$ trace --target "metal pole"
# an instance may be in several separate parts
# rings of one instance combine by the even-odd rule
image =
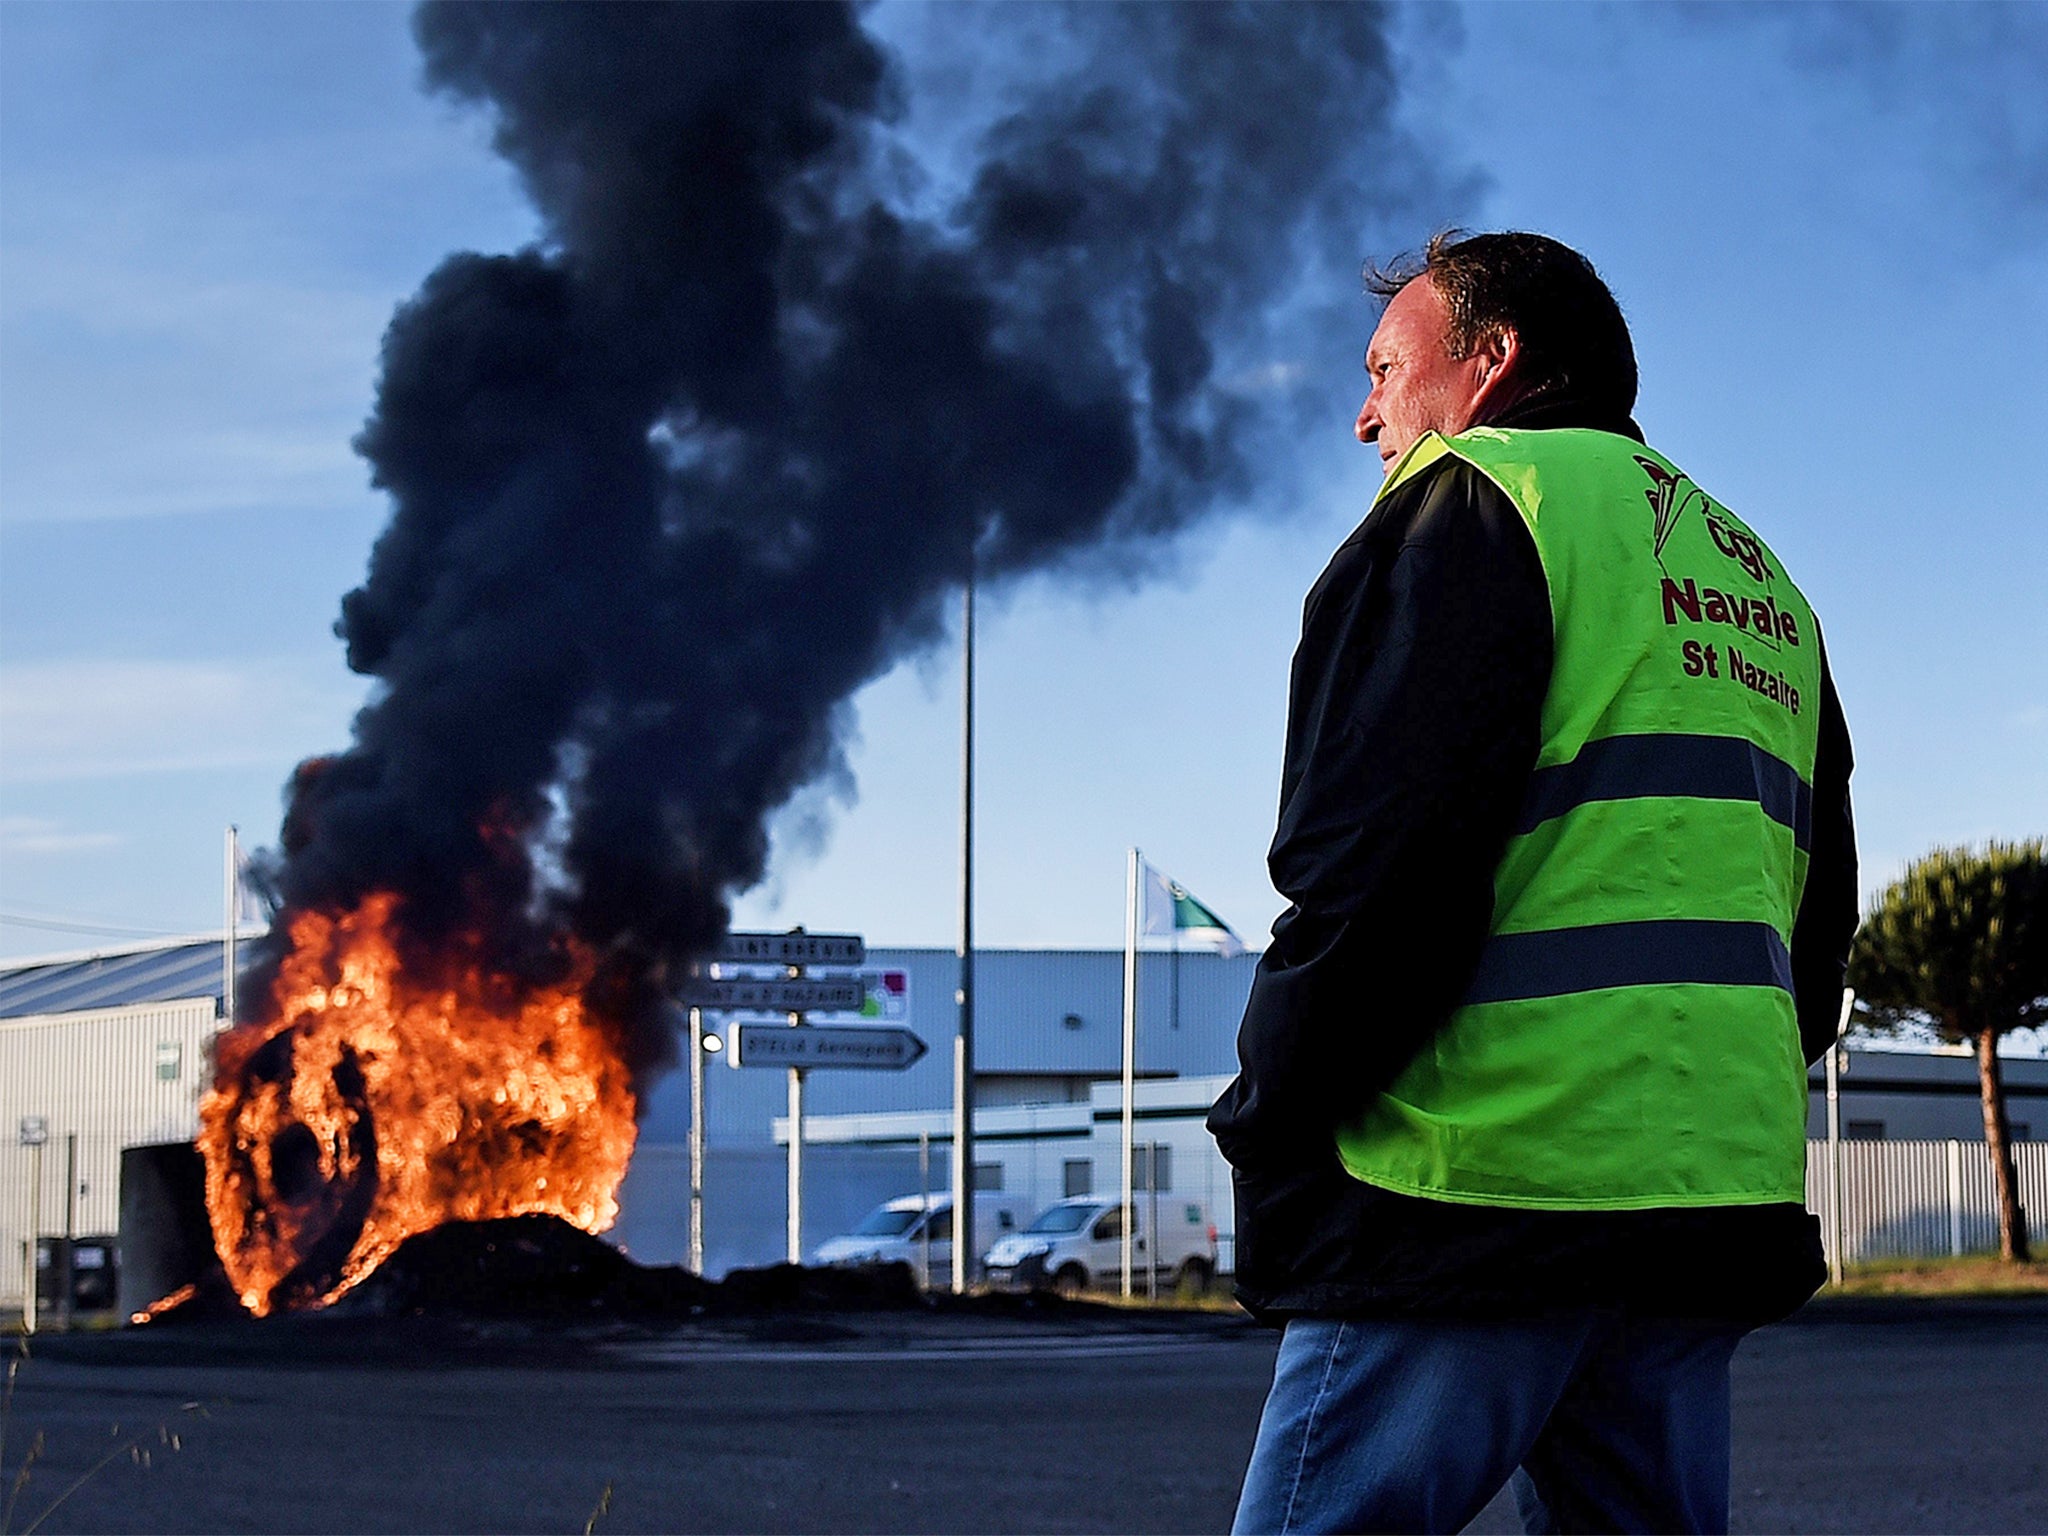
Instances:
[[[1946,1143],[1947,1164],[1949,1245],[1951,1257],[1959,1257],[1963,1251],[1962,1220],[1962,1142],[1952,1139]]]
[[[235,1021],[237,1006],[237,923],[239,904],[239,877],[238,828],[231,824],[226,830],[225,842],[223,980],[222,1020],[231,1026]]]
[[[31,1147],[32,1159],[31,1167],[29,1228],[24,1261],[23,1327],[26,1333],[35,1333],[37,1325],[38,1256],[41,1213],[41,1197],[43,1146],[39,1141]]]
[[[975,579],[971,567],[963,593],[961,782],[961,867],[959,944],[958,1026],[954,1062],[954,1121],[952,1151],[953,1237],[951,1286],[955,1293],[964,1293],[973,1277],[975,1212],[973,1116],[974,1092],[973,803],[974,645]]]
[[[1171,936],[1170,1006],[1169,1025],[1171,1030],[1178,1031],[1181,1026],[1180,1002],[1181,962],[1181,948],[1178,936],[1179,932],[1178,917],[1176,913]]]
[[[802,1150],[804,1135],[804,1071],[799,1068],[790,1068],[788,1075],[790,1132],[788,1170],[788,1262],[794,1265],[802,1263]],[[800,1025],[803,1016],[792,1014],[791,1025]]]
[[[1147,1143],[1147,1191],[1148,1195],[1147,1250],[1147,1295],[1149,1300],[1157,1300],[1160,1257],[1160,1234],[1158,1218],[1158,1176],[1157,1158],[1158,1144],[1155,1140]]]
[[[1141,857],[1135,846],[1128,851],[1125,963],[1124,968],[1121,1097],[1122,1120],[1121,1223],[1120,1261],[1121,1293],[1126,1299],[1133,1295],[1132,1245],[1136,1211],[1133,1197],[1134,1151],[1134,1074],[1136,1018],[1137,948]]]
[[[1827,1255],[1830,1285],[1838,1287],[1843,1283],[1840,1212],[1842,1187],[1839,1133],[1838,1066],[1839,1044],[1830,1042],[1825,1059],[1825,1091],[1827,1150]]]
[[[1839,1288],[1843,1283],[1843,1249],[1846,1227],[1843,1217],[1843,1185],[1840,1132],[1839,1099],[1840,1042],[1846,1031],[1855,1000],[1854,990],[1844,988],[1836,1039],[1830,1043],[1826,1056],[1826,1096],[1828,1149],[1829,1223],[1828,1260],[1831,1284]]]
[[[690,1091],[688,1266],[692,1273],[702,1275],[704,1267],[703,1191],[705,1137],[705,1072],[703,1042],[702,1009],[693,1007],[689,1009]]]
[[[932,1285],[931,1252],[930,1140],[928,1130],[920,1130],[919,1139],[921,1273],[925,1290],[929,1291]]]
[[[57,1302],[57,1319],[60,1329],[68,1331],[71,1325],[76,1273],[75,1252],[77,1205],[77,1133],[71,1132],[66,1135],[66,1184],[64,1208],[64,1243],[61,1266],[53,1266],[55,1276],[60,1286]]]

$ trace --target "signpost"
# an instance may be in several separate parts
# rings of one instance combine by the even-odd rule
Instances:
[[[715,961],[729,963],[802,965],[858,965],[864,961],[866,952],[863,936],[811,934],[796,930],[787,933],[737,932],[728,934],[717,951],[710,958]]]
[[[703,1236],[703,1190],[705,1137],[704,1060],[705,1035],[701,1008],[692,1007],[688,1011],[689,1033],[691,1122],[688,1145],[689,1165],[688,1266],[692,1273],[702,1276],[704,1263]]]
[[[858,1012],[866,999],[866,989],[858,977],[798,977],[776,978],[735,977],[729,978],[691,978],[684,986],[682,1000],[685,1005],[707,1010],[751,1012],[781,1012],[797,1015],[813,1012]]]
[[[788,1261],[802,1263],[802,1181],[805,1073],[818,1068],[904,1070],[926,1054],[926,1044],[906,1028],[811,1026],[805,1016],[810,1013],[901,1014],[907,1001],[907,983],[901,973],[805,975],[807,966],[859,966],[866,958],[865,940],[860,935],[807,933],[797,928],[786,933],[742,932],[729,934],[708,958],[720,971],[735,966],[781,967],[783,975],[696,975],[685,981],[680,1001],[690,1009],[693,1089],[692,1256],[701,1271],[701,1152],[696,1151],[703,1113],[701,1086],[704,1011],[785,1013],[786,1025],[740,1024],[732,1028],[731,1066],[785,1068],[789,1084]],[[869,994],[877,983],[881,994],[878,1003]]]
[[[903,1070],[927,1054],[927,1043],[907,1029],[869,1026],[810,1026],[800,1029],[764,1024],[736,1025],[732,1065],[736,1067],[845,1068],[876,1070]]]

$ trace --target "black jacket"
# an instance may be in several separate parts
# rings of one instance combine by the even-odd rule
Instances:
[[[1798,1205],[1608,1212],[1531,1211],[1458,1205],[1397,1195],[1352,1179],[1335,1159],[1334,1129],[1400,1073],[1464,995],[1491,923],[1493,880],[1534,767],[1553,648],[1548,592],[1534,542],[1513,503],[1478,470],[1449,457],[1382,500],[1338,550],[1309,595],[1293,666],[1279,820],[1268,862],[1275,887],[1290,901],[1256,973],[1239,1037],[1240,1071],[1207,1120],[1235,1174],[1238,1299],[1262,1318],[1403,1311],[1478,1317],[1586,1301],[1759,1323],[1797,1308],[1824,1277],[1817,1223]],[[1810,865],[1791,950],[1800,1032],[1809,1063],[1832,1042],[1857,904],[1848,735],[1824,654]],[[1633,422],[1596,419],[1566,401],[1507,413],[1498,426],[1602,428],[1642,439]]]

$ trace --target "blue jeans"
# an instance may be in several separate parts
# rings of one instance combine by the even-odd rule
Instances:
[[[1285,1532],[1457,1532],[1475,1516],[1513,1474],[1524,1527],[1529,1531],[1726,1532],[1730,1456],[1729,1361],[1743,1330],[1728,1325],[1683,1323],[1585,1309],[1533,1320],[1486,1322],[1407,1318],[1294,1320],[1287,1324],[1233,1527],[1240,1536]]]

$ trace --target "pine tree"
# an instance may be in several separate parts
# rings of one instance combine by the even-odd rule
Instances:
[[[1882,892],[1856,936],[1848,979],[1880,1028],[1921,1025],[1950,1041],[1975,1047],[1985,1132],[1996,1181],[2001,1257],[2018,1262],[2028,1258],[2028,1237],[2020,1202],[1997,1052],[1998,1038],[2013,1030],[2048,1022],[2048,861],[2042,838],[2013,843],[1991,842],[1981,854],[1967,848],[1936,849],[1909,866],[1902,878]]]

